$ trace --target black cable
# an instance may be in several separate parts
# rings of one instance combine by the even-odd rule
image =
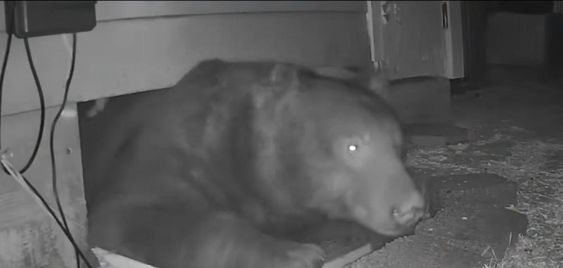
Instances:
[[[41,116],[38,136],[33,150],[32,154],[25,165],[20,172],[25,182],[35,195],[40,199],[42,203],[54,219],[58,225],[74,247],[77,265],[78,268],[80,267],[80,256],[89,268],[93,268],[83,253],[77,245],[71,233],[64,213],[61,205],[57,187],[56,166],[54,155],[53,142],[53,138],[55,127],[67,101],[68,93],[73,75],[74,71],[76,52],[76,34],[73,34],[73,47],[71,67],[66,83],[65,92],[63,99],[63,103],[56,116],[51,127],[50,144],[52,172],[53,176],[52,180],[54,193],[57,204],[63,223],[59,219],[40,193],[36,189],[22,174],[29,169],[36,157],[41,143],[44,130],[45,118],[45,100],[44,95],[33,61],[29,44],[27,37],[24,38],[24,42],[27,56],[37,90],[40,102]],[[11,29],[12,25],[7,25],[8,37],[2,68],[0,75],[0,117],[2,109],[3,84],[8,61],[11,48],[12,34],[9,29]],[[1,130],[0,133],[0,148],[2,148],[1,139]],[[15,5],[12,16],[15,17]],[[0,131],[1,129],[1,118],[0,120]],[[12,19],[9,23],[13,23]],[[5,173],[7,171],[4,166]]]
[[[27,179],[26,177],[22,175],[23,180],[32,191],[40,200],[41,202],[55,220],[57,224],[62,230],[63,232],[71,243],[75,250],[78,254],[83,260],[89,268],[94,268],[89,262],[78,246],[74,239],[70,233],[63,225],[63,224],[58,218],[52,209],[46,201],[42,196],[36,189]]]
[[[38,151],[41,141],[43,133],[45,117],[45,103],[42,89],[35,68],[32,58],[27,38],[24,38],[26,52],[30,67],[37,87],[38,93],[40,99],[41,111],[40,128],[38,136],[32,154],[25,165],[20,171],[22,174],[26,172],[34,161]],[[8,60],[10,52],[11,46],[13,27],[15,19],[15,4],[12,3],[12,19],[7,22],[10,23],[6,25],[6,31],[8,32],[8,36],[6,48],[3,61],[2,70],[0,74],[0,112],[1,114],[2,102],[3,90],[3,86],[4,78],[7,67]],[[0,131],[0,146],[1,149],[1,132]],[[9,7],[6,4],[5,8]],[[1,130],[1,126],[0,124],[0,129]]]
[[[56,126],[65,107],[67,102],[70,85],[73,77],[75,65],[76,55],[76,44],[77,40],[75,32],[73,33],[72,56],[70,69],[68,77],[66,82],[64,94],[62,103],[51,125],[50,132],[50,154],[51,160],[52,180],[52,184],[53,194],[55,198],[58,210],[61,216],[64,225],[66,229],[70,232],[66,217],[62,207],[58,190],[57,176],[56,163],[56,159],[54,153],[54,135]],[[80,268],[80,260],[77,252],[75,252],[76,264],[78,268]]]
[[[36,86],[40,102],[41,114],[39,130],[35,145],[32,154],[26,164],[21,170],[20,173],[25,173],[33,163],[37,154],[41,143],[44,130],[45,118],[45,100],[42,87],[37,74],[33,61],[29,44],[27,37],[24,37],[24,42],[27,56],[28,60]]]
[[[2,107],[3,86],[3,85],[5,73],[7,68],[7,65],[11,48],[12,38],[13,34],[10,32],[7,39],[3,62],[1,71],[0,76],[0,115],[1,117]],[[0,149],[2,149],[1,121],[0,119]]]
[[[41,118],[39,134],[35,145],[34,150],[30,158],[25,166],[20,173],[24,173],[31,165],[34,161],[41,143],[44,129],[45,117],[45,102],[43,90],[36,71],[33,61],[31,51],[29,45],[28,38],[24,36],[24,42],[28,59],[30,66],[36,85],[39,97],[41,106]],[[58,193],[55,189],[55,197],[58,207],[64,222],[64,226],[57,217],[56,220],[59,226],[71,241],[74,245],[74,239],[73,239],[65,219],[64,213],[62,213],[62,207],[60,203],[60,199]],[[66,92],[70,86],[70,82],[75,68],[71,65],[71,73],[69,73],[69,79],[67,79]],[[82,256],[84,255],[80,249],[75,246],[75,254]],[[86,263],[88,267],[92,267],[90,263],[84,258],[84,262]],[[36,191],[33,192],[39,196],[42,199],[41,195]],[[56,178],[54,178],[52,182],[56,184]],[[52,211],[52,210],[47,203],[48,210]],[[53,166],[54,158],[52,154],[52,164]],[[75,57],[75,48],[73,52],[73,57]],[[56,168],[52,166],[52,170],[56,170]],[[62,105],[61,108],[65,108]],[[77,261],[79,267],[79,261]]]

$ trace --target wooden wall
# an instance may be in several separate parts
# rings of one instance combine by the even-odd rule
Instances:
[[[7,174],[0,172],[0,267],[5,268],[34,267],[73,267],[74,252],[70,244],[55,224],[29,194],[25,191]],[[68,105],[67,109],[59,122],[55,138],[55,155],[57,162],[59,189],[62,205],[68,220],[72,232],[83,246],[85,239],[86,208],[83,194],[81,153],[76,105]],[[18,169],[23,166],[31,154],[38,130],[39,120],[39,112],[27,112],[2,117],[2,138],[4,149],[8,149],[13,152],[14,158],[12,162]],[[49,153],[48,132],[45,130],[42,143],[35,162],[25,175],[28,179],[46,199],[54,209],[55,205],[51,184],[51,170]],[[47,131],[56,112],[56,108],[52,108],[47,111]]]
[[[70,94],[70,104],[56,134],[56,154],[62,200],[71,224],[71,230],[82,243],[87,235],[85,228],[86,216],[78,122],[75,103],[105,97],[158,89],[172,86],[195,64],[204,59],[217,57],[234,60],[269,59],[291,61],[313,66],[334,65],[363,65],[369,62],[369,44],[365,15],[365,1],[243,1],[237,2],[135,1],[97,1],[98,24],[93,31],[78,34],[78,53],[75,77]],[[28,195],[5,174],[0,176],[0,267],[55,267],[59,268],[74,267],[74,253],[62,233]],[[13,164],[21,167],[31,152],[36,137],[39,115],[36,91],[26,58],[22,40],[14,39],[4,87],[2,114],[2,145],[14,152]],[[30,38],[30,45],[49,109],[47,120],[51,121],[57,105],[61,103],[71,52],[71,38],[65,35]],[[47,136],[45,134],[36,162],[28,172],[27,177],[53,205]],[[0,51],[4,51],[6,36],[0,28]],[[3,5],[0,5],[0,26],[4,26]]]
[[[84,101],[99,98],[168,87],[176,83],[184,73],[201,60],[214,57],[229,59],[272,59],[289,61],[310,65],[352,65],[365,64],[369,59],[369,43],[365,18],[365,2],[322,1],[244,1],[240,2],[132,1],[99,1],[96,7],[99,20],[95,30],[78,34],[78,55],[75,79],[70,96],[71,101]],[[45,88],[48,106],[59,104],[70,57],[70,37],[61,35],[30,38],[31,47],[42,82]],[[15,39],[12,56],[6,76],[3,114],[17,113],[38,108],[34,85],[28,66],[22,40]],[[0,51],[4,48],[6,35],[0,35]]]
[[[370,6],[370,20],[372,24],[372,48],[373,60],[384,68],[391,79],[398,79],[421,76],[433,76],[454,79],[464,76],[464,70],[461,3],[453,1],[371,1]]]

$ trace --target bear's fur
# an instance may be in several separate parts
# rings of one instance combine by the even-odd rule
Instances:
[[[85,175],[89,216],[89,239],[91,246],[97,246],[161,268],[195,267],[199,268],[248,267],[321,267],[324,253],[318,246],[298,243],[289,238],[291,233],[303,227],[329,219],[347,219],[355,221],[377,232],[390,235],[401,234],[417,220],[418,214],[402,224],[396,223],[397,208],[407,201],[422,206],[420,195],[404,168],[401,160],[402,136],[400,126],[394,113],[383,100],[367,88],[347,80],[326,77],[304,67],[292,64],[271,62],[230,62],[211,60],[198,64],[174,87],[140,97],[134,101],[109,102],[105,110],[93,119],[104,123],[96,128],[85,151]]]

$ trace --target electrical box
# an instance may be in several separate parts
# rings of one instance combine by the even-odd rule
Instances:
[[[19,38],[40,36],[88,31],[92,30],[96,24],[95,5],[97,1],[4,1],[5,5],[6,31],[13,34]]]

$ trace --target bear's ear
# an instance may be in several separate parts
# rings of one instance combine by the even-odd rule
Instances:
[[[389,85],[389,81],[385,75],[384,73],[372,73],[369,77],[367,81],[367,88],[371,90],[371,91],[384,98],[388,97]]]
[[[293,87],[297,86],[299,84],[299,80],[298,73],[299,71],[297,67],[289,64],[281,63],[277,63],[272,69],[269,77],[270,83],[275,84],[282,84],[286,86]]]
[[[211,74],[216,73],[228,66],[229,64],[228,62],[218,59],[211,59],[209,60],[205,60],[200,62],[193,67],[189,72],[189,76],[211,76]]]
[[[272,105],[278,102],[283,98],[282,96],[294,91],[293,89],[297,89],[299,85],[299,68],[293,65],[284,63],[278,63],[268,69],[267,77],[265,78],[267,85],[261,84],[253,91],[252,97],[253,107],[261,109],[268,105]]]
[[[360,72],[357,71],[350,68],[343,67],[339,66],[320,66],[322,67],[317,67],[313,69],[314,72],[319,75],[331,78],[350,81],[355,80],[359,80],[361,76]]]
[[[389,81],[384,71],[376,71],[374,67],[359,68],[361,69],[336,66],[326,66],[324,67],[316,67],[313,71],[319,75],[331,78],[347,81],[367,88],[378,95],[384,98],[388,95],[389,85]]]

